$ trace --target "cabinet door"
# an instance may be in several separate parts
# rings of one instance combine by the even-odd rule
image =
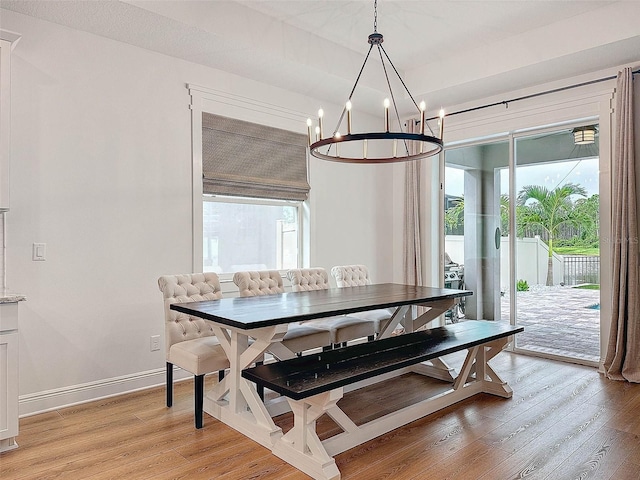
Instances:
[[[18,343],[18,331],[0,334],[0,440],[6,439],[17,436],[18,432]]]

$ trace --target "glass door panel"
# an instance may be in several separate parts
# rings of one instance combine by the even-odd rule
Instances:
[[[444,286],[451,288],[462,288],[473,291],[473,295],[465,298],[460,306],[447,314],[446,321],[454,323],[466,319],[499,320],[503,318],[509,319],[509,309],[504,310],[502,295],[509,283],[509,261],[508,228],[503,224],[504,200],[501,195],[500,174],[509,166],[509,144],[507,140],[493,142],[451,149],[445,151],[445,259]]]
[[[516,323],[525,327],[525,332],[516,336],[516,349],[553,356],[566,357],[588,363],[599,361],[600,302],[599,289],[599,175],[598,140],[596,136],[594,143],[578,143],[581,129],[575,128],[517,137],[514,144],[515,170],[516,235]],[[505,184],[503,179],[501,192],[505,192]],[[513,294],[509,290],[504,296],[508,297]]]

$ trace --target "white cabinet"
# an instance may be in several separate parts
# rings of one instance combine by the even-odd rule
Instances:
[[[17,302],[0,303],[0,452],[18,447],[15,438],[18,434],[18,420],[19,414],[18,405],[18,306]]]

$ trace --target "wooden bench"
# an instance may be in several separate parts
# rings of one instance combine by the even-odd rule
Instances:
[[[508,398],[512,396],[512,391],[487,363],[492,358],[500,352],[509,341],[509,337],[524,330],[501,322],[479,321],[467,321],[456,324],[415,332],[292,359],[258,366],[244,370],[241,375],[261,387],[265,387],[287,397],[294,416],[294,427],[280,439],[272,452],[316,479],[337,479],[341,477],[332,456],[475,394],[483,392]],[[403,373],[408,368],[423,373],[433,371],[434,367],[444,366],[447,374],[452,371],[439,357],[463,350],[468,352],[459,374],[450,376],[452,387],[447,391],[362,425],[356,425],[336,404],[343,395],[343,387],[392,372]],[[315,421],[326,412],[344,431],[321,442],[315,431]],[[420,371],[424,361],[435,362],[426,370]]]

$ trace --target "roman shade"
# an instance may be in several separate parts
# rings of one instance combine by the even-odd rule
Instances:
[[[202,144],[203,193],[210,194],[289,200],[306,200],[310,187],[307,180],[307,136],[285,130],[202,112]]]

